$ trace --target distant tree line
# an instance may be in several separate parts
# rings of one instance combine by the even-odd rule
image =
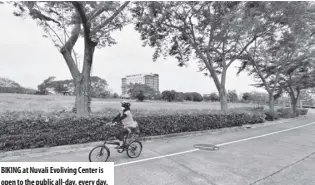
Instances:
[[[0,93],[9,93],[24,94],[33,94],[37,91],[35,90],[34,90],[22,87],[0,87]]]
[[[74,95],[75,93],[75,87],[73,81],[74,80],[55,80],[55,76],[54,78],[53,76],[46,79],[40,84],[38,85],[38,89],[37,94],[46,95],[50,93],[61,94],[65,94]],[[109,90],[109,86],[106,80],[96,76],[92,76],[91,79],[91,87],[90,91],[92,99],[93,98],[119,98],[119,96],[117,93],[113,93]],[[52,90],[52,92],[49,91]]]

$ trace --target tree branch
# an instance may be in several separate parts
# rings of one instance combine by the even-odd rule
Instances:
[[[66,44],[61,40],[61,39],[54,29],[52,29],[48,23],[47,24],[45,20],[45,25],[54,33],[62,45]]]
[[[115,11],[115,13],[103,22],[99,24],[96,28],[94,28],[91,32],[92,35],[99,31],[105,26],[114,20],[116,16],[122,12],[124,8],[128,5],[130,1],[125,2],[120,8],[119,6],[119,9]]]
[[[90,40],[90,26],[87,20],[87,19],[83,5],[79,2],[72,2],[72,3],[78,12],[80,16],[82,25],[83,25],[84,31],[84,36],[85,40],[89,42]]]
[[[80,73],[77,66],[76,66],[74,61],[71,55],[71,52],[74,46],[78,39],[80,32],[80,24],[76,24],[72,31],[70,38],[68,40],[60,50],[61,54],[63,55],[68,66],[70,71],[73,78],[74,80]]]
[[[188,35],[184,32],[183,34],[185,34],[188,38],[188,40],[191,46],[193,47],[200,58],[205,64],[209,71],[211,75],[214,80],[216,86],[219,92],[221,89],[221,84],[217,76],[214,68],[211,62],[210,61],[208,54],[207,55],[207,57],[204,56],[202,52],[196,44],[197,43],[194,43],[192,38],[188,37],[190,36]],[[205,52],[207,53],[209,52]]]
[[[256,62],[255,61],[255,60],[250,54],[246,49],[246,51],[249,57],[249,61],[251,62],[256,73],[260,78],[262,81],[265,87],[268,92],[271,92],[271,90],[268,83],[261,72]],[[256,44],[255,46],[255,52],[256,50]]]
[[[91,15],[92,16],[89,16],[88,20],[89,22],[95,18],[96,17],[103,13],[106,9],[107,7],[106,8],[105,6],[101,8],[94,11]]]
[[[232,59],[231,60],[228,64],[229,67],[234,61],[240,57],[250,44],[254,42],[254,41],[259,37],[255,34],[253,38],[247,43],[239,53],[237,56]]]
[[[61,26],[61,23],[54,19],[48,16],[43,14],[42,12],[41,14],[41,11],[35,9],[34,6],[35,6],[40,9],[36,3],[28,3],[27,6],[29,7],[30,13],[29,13],[31,17],[41,19],[39,20],[46,21],[51,21],[55,23],[59,26]]]

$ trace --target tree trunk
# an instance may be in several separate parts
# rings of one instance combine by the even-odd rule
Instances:
[[[273,93],[268,93],[269,97],[269,102],[268,103],[269,107],[269,111],[273,114],[275,113],[275,108],[274,107],[275,103],[273,95]]]
[[[220,88],[219,92],[220,102],[221,107],[221,111],[226,112],[227,112],[228,108],[227,95],[225,88],[223,87],[224,88]]]
[[[228,68],[225,63],[224,61],[224,66],[222,71],[221,78],[220,99],[221,109],[223,112],[227,112],[228,108],[228,102],[227,95],[225,87],[226,81],[227,68]]]
[[[78,76],[75,80],[75,90],[76,94],[75,105],[75,109],[78,116],[84,116],[82,117],[88,116],[91,111],[91,79],[90,81],[91,73],[91,68],[93,60],[93,56],[95,48],[95,44],[91,42],[86,42],[85,44],[84,57],[83,68],[82,72],[79,77]]]
[[[298,89],[296,95],[295,94],[292,88],[291,88],[289,92],[290,97],[291,101],[291,108],[294,116],[298,116],[297,104],[298,102],[300,92]]]
[[[296,98],[292,97],[294,98],[291,98],[291,105],[292,111],[295,116],[298,114],[297,109],[297,102]]]
[[[271,120],[275,120],[276,119],[275,106],[275,102],[274,97],[272,92],[269,93],[268,91],[268,103],[270,115],[271,116]]]
[[[290,94],[291,104],[291,108],[294,115],[295,116],[297,116],[298,115],[297,106],[298,101],[296,100],[298,100],[295,96],[293,92],[288,93]]]
[[[75,110],[77,115],[80,116],[84,116],[82,117],[89,116],[87,115],[91,112],[90,103],[91,99],[90,98],[90,77],[89,75],[85,75],[85,76],[80,75],[75,81],[76,81],[75,90],[75,96],[76,94],[75,103]]]

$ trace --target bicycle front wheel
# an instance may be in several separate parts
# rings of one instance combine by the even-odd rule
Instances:
[[[100,145],[102,146],[97,146],[90,151],[89,156],[89,161],[92,162],[106,162],[108,159],[110,155],[110,151],[108,147],[104,145]]]
[[[128,146],[127,150],[127,154],[129,158],[136,158],[140,155],[142,151],[142,147],[143,147],[141,142],[139,141],[135,141],[131,142]]]

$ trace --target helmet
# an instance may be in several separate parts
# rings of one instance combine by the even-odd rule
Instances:
[[[124,99],[121,103],[121,106],[125,108],[130,108],[131,104],[129,102],[125,100]]]

